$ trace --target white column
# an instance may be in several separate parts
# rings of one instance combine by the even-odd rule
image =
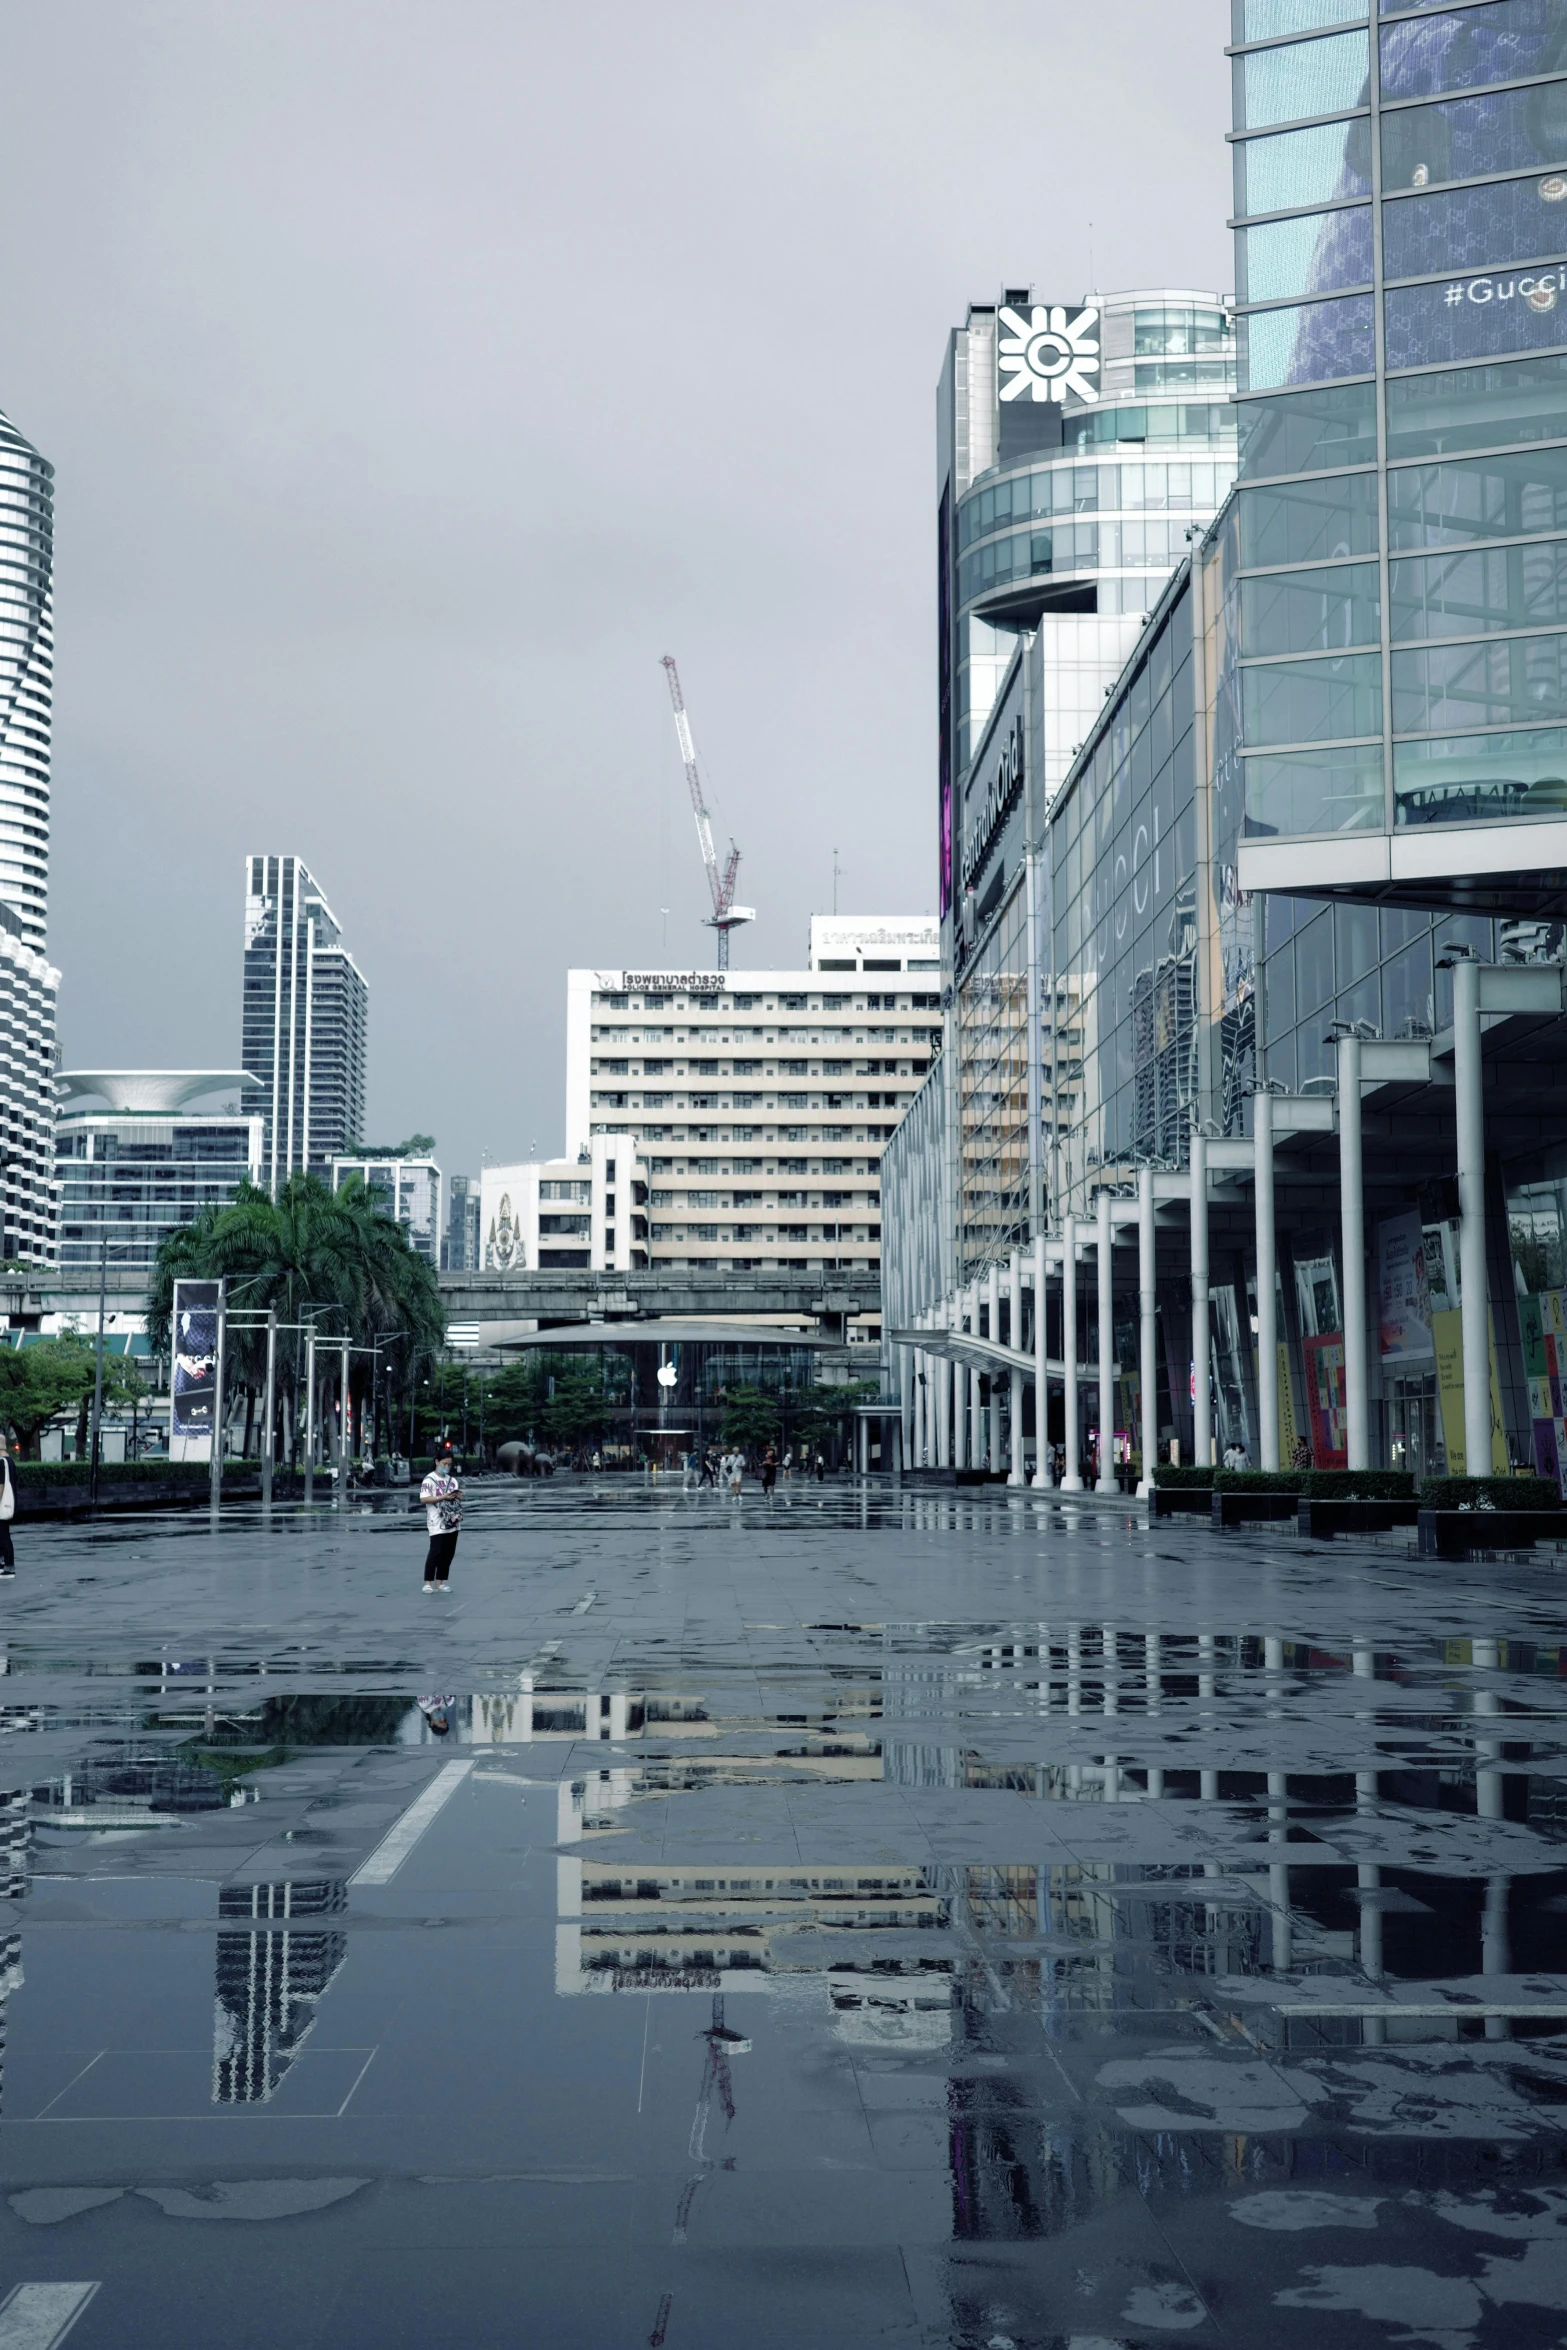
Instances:
[[[1083,1490],[1079,1466],[1077,1290],[1076,1253],[1076,1219],[1069,1214],[1063,1219],[1063,1346],[1064,1368],[1064,1468],[1061,1490],[1076,1492]]]
[[[1212,1465],[1210,1378],[1208,1213],[1206,1137],[1194,1127],[1190,1148],[1190,1222],[1192,1354],[1194,1387],[1194,1456],[1197,1466]]]
[[[1139,1171],[1139,1297],[1142,1476],[1138,1494],[1145,1497],[1151,1488],[1157,1448],[1156,1319],[1156,1231],[1153,1170],[1145,1167]]]
[[[951,1365],[945,1356],[932,1358],[933,1449],[931,1465],[944,1470],[951,1466]]]
[[[1118,1491],[1113,1462],[1114,1401],[1113,1358],[1113,1243],[1110,1193],[1101,1189],[1097,1201],[1096,1268],[1097,1275],[1099,1458],[1097,1490],[1103,1494]]]
[[[969,1397],[970,1369],[963,1361],[953,1363],[952,1462],[954,1469],[961,1470],[969,1467]],[[967,1292],[958,1291],[954,1296],[951,1315],[951,1325],[955,1333],[961,1334],[965,1327]]]
[[[1457,1135],[1457,1167],[1460,1215],[1459,1266],[1464,1399],[1465,1473],[1471,1477],[1491,1474],[1491,1437],[1488,1292],[1484,1224],[1484,1122],[1481,1061],[1480,1000],[1480,965],[1467,957],[1453,967],[1454,1063]]]
[[[994,1474],[1001,1466],[1000,1423],[1000,1371],[996,1367],[990,1373],[990,1397],[986,1443],[989,1468]],[[1000,1266],[992,1262],[987,1278],[988,1336],[993,1344],[999,1341],[1000,1317]]]
[[[913,1406],[914,1418],[910,1467],[926,1466],[929,1456],[929,1408],[931,1371],[933,1359],[921,1351],[916,1351],[913,1360],[914,1387],[913,1392]],[[920,1327],[928,1326],[928,1316],[922,1313]]]
[[[984,1467],[986,1441],[985,1416],[981,1390],[981,1372],[975,1367],[970,1373],[968,1393],[970,1405],[968,1442],[971,1468],[979,1469]],[[980,1282],[977,1276],[969,1291],[970,1309],[970,1331],[976,1336],[980,1335]]]
[[[1034,1328],[1036,1468],[1033,1483],[1036,1489],[1048,1488],[1049,1482],[1048,1453],[1048,1418],[1046,1245],[1042,1234],[1034,1242]]]
[[[1361,1081],[1361,1040],[1353,1034],[1338,1038],[1338,1102],[1344,1326],[1347,1465],[1352,1471],[1369,1467],[1369,1421],[1367,1373],[1365,1259]]]
[[[1255,1163],[1255,1220],[1257,1280],[1259,1459],[1263,1471],[1277,1471],[1281,1465],[1279,1457],[1278,1367],[1276,1291],[1276,1231],[1274,1181],[1273,1095],[1259,1090],[1253,1101]]]
[[[1023,1373],[1014,1367],[1010,1384],[1010,1462],[1008,1482],[1011,1487],[1020,1487],[1025,1483],[1023,1463]],[[1020,1252],[1015,1247],[1011,1253],[1009,1268],[1009,1324],[1008,1343],[1014,1352],[1021,1351],[1023,1290]]]

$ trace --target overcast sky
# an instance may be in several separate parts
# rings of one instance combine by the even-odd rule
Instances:
[[[1230,285],[1224,0],[916,0],[575,6],[435,0],[65,0],[9,10],[0,405],[57,466],[55,792],[51,928],[66,1064],[234,1065],[239,1049],[242,856],[298,852],[321,880],[371,987],[369,1140],[433,1131],[449,1171],[561,1147],[566,967],[713,959],[707,900],[658,656],[676,652],[719,819],[742,845],[740,963],[798,964],[839,855],[842,912],[934,911],[933,394],[948,329],[1007,281],[1070,301],[1090,286]]]

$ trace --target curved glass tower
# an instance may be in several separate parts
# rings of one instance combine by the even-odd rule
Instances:
[[[53,468],[0,413],[0,901],[16,908],[22,942],[41,952],[46,938],[53,657],[52,618]]]
[[[952,333],[938,395],[938,503],[940,758],[942,912],[948,921],[963,882],[966,783],[1022,632],[1040,630],[1044,670],[1041,747],[1044,798],[1059,784],[1170,574],[1220,506],[1235,476],[1234,336],[1231,300],[1213,292],[1168,288],[1103,295],[1070,305],[1037,301],[1031,288],[1011,287],[995,303],[970,305],[965,325]],[[948,938],[961,965],[965,941]]]

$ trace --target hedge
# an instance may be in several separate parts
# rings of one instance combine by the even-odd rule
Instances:
[[[1319,1499],[1414,1500],[1415,1478],[1406,1472],[1379,1470],[1354,1471],[1336,1470],[1239,1471],[1190,1467],[1174,1468],[1160,1465],[1155,1474],[1156,1484],[1238,1493],[1284,1493]]]
[[[1489,1507],[1499,1510],[1554,1510],[1562,1507],[1562,1495],[1555,1480],[1534,1475],[1432,1478],[1424,1481],[1419,1494],[1423,1506],[1438,1509]]]
[[[1302,1491],[1305,1498],[1325,1500],[1345,1499],[1412,1501],[1416,1498],[1416,1483],[1412,1473],[1389,1470],[1314,1470],[1303,1472]]]
[[[1157,1463],[1154,1472],[1154,1483],[1159,1486],[1173,1489],[1212,1490],[1216,1473],[1212,1467]]]
[[[1304,1475],[1301,1471],[1273,1472],[1248,1470],[1239,1471],[1221,1469],[1213,1473],[1213,1489],[1220,1492],[1297,1494],[1303,1489]]]
[[[187,1482],[194,1488],[204,1488],[210,1483],[210,1465],[202,1462],[170,1462],[165,1458],[152,1458],[134,1462],[100,1461],[99,1480],[102,1485],[138,1482],[173,1483]],[[84,1460],[43,1461],[11,1459],[11,1473],[18,1488],[87,1485],[91,1476],[90,1463]],[[260,1475],[259,1460],[226,1459],[223,1464],[224,1478],[237,1474]]]

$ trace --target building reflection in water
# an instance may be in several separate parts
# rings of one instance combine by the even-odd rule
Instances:
[[[347,1889],[340,1879],[219,1886],[219,1914],[225,1925],[217,1935],[212,2099],[215,2104],[249,2104],[269,2101],[291,2066],[315,2023],[318,2003],[343,1964],[347,1951],[347,1935],[327,1922],[347,1912]]]

